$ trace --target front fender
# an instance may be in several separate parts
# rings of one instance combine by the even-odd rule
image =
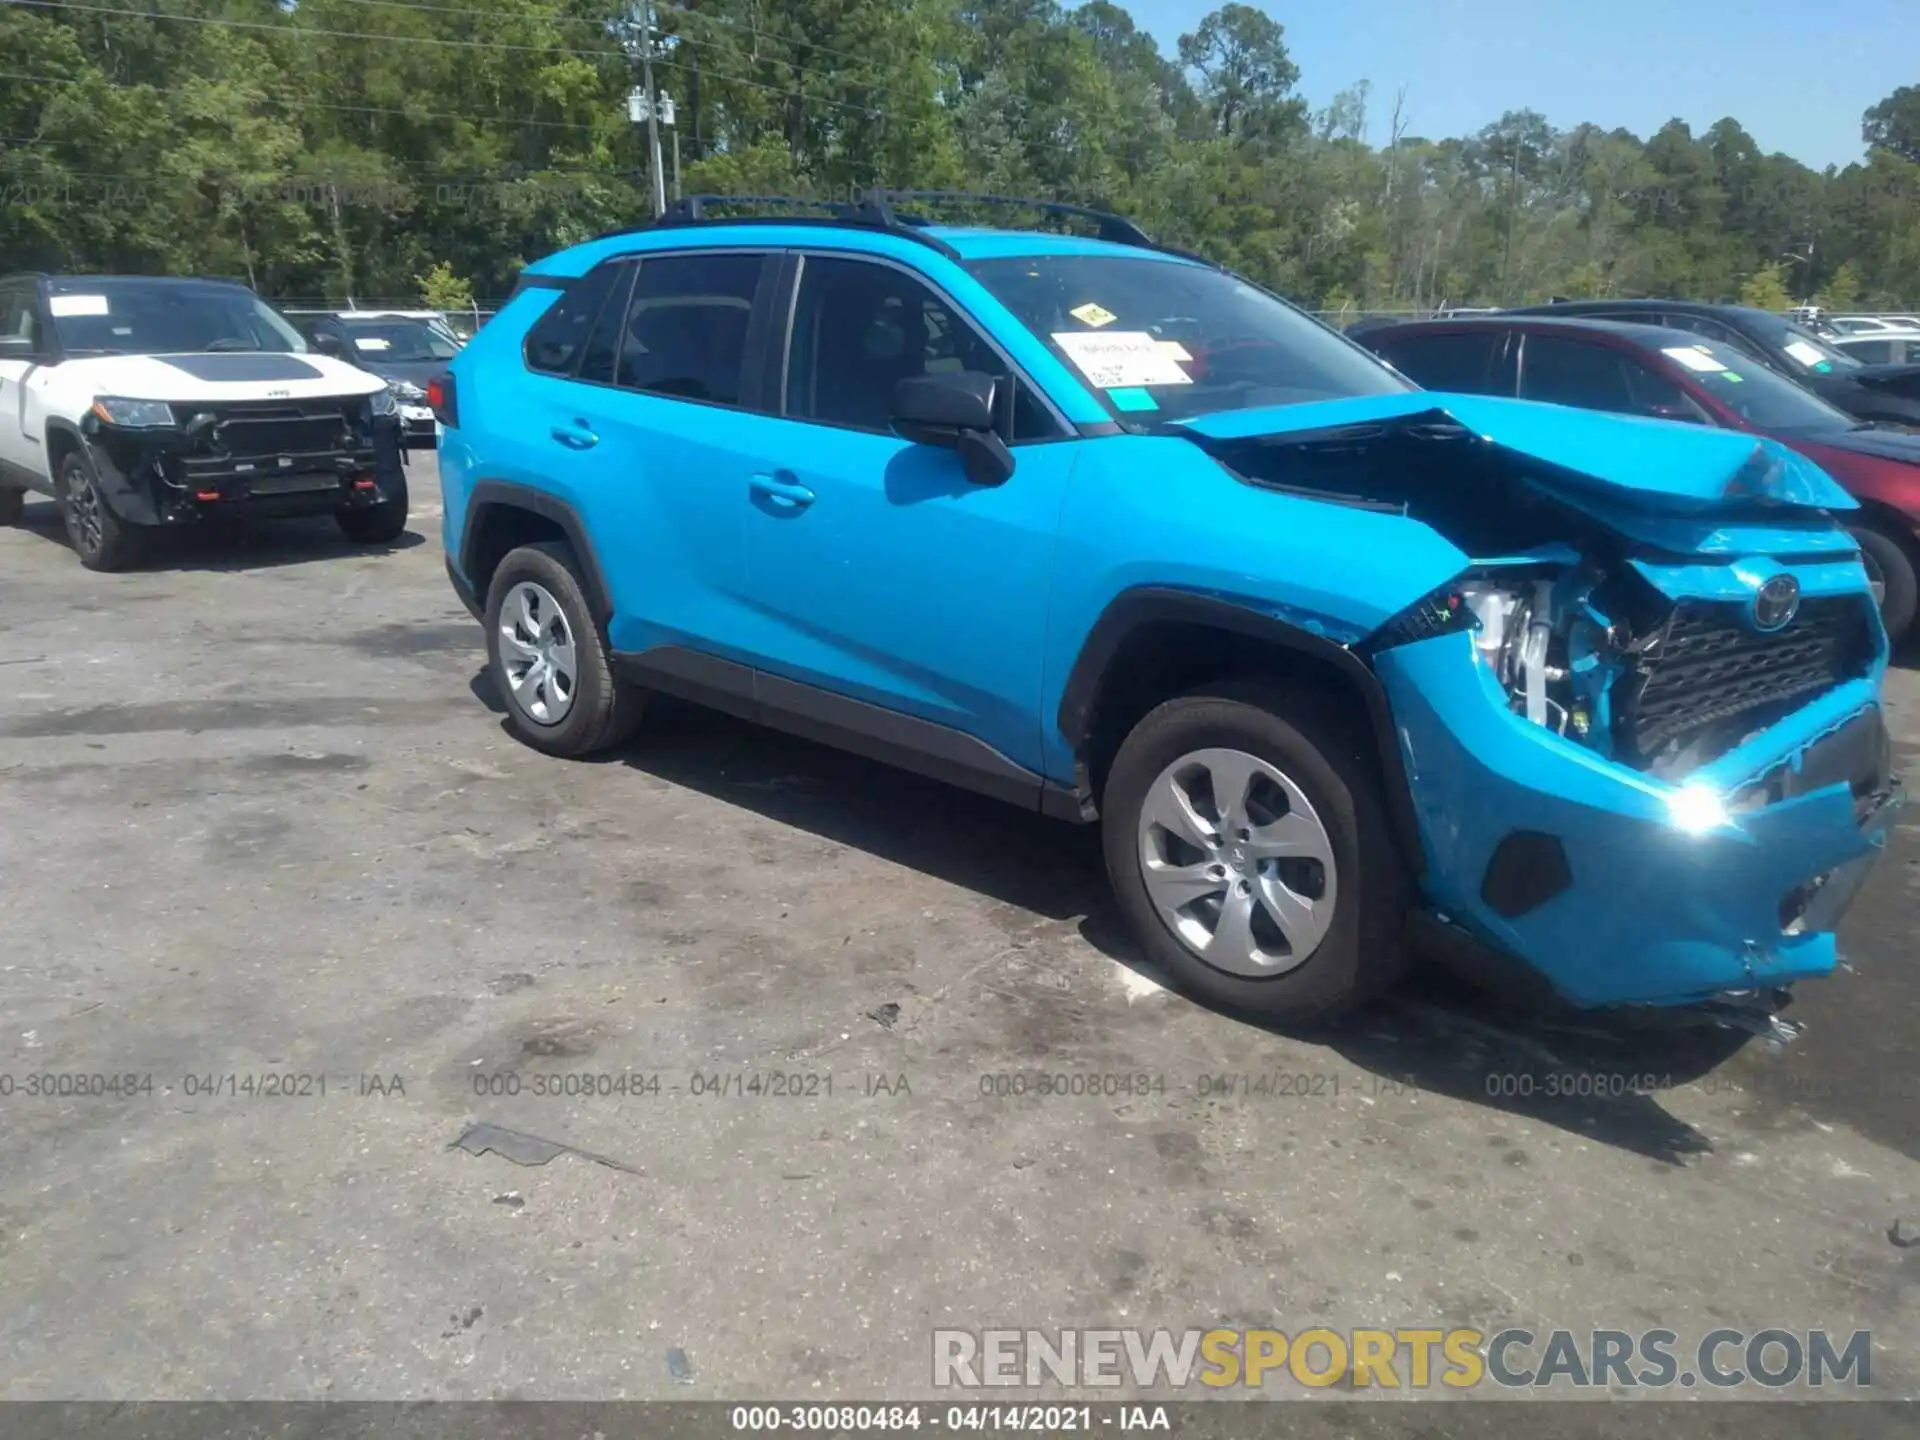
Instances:
[[[1043,676],[1044,749],[1048,776],[1066,782],[1075,774],[1076,745],[1060,722],[1070,683],[1090,639],[1124,596],[1144,591],[1169,592],[1220,603],[1333,650],[1345,650],[1467,567],[1467,556],[1429,527],[1398,514],[1290,495],[1244,483],[1183,437],[1128,436],[1088,441],[1062,505]]]

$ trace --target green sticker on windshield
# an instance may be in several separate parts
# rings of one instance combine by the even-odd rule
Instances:
[[[1744,377],[1730,370],[1723,372],[1723,378],[1728,381],[1734,383],[1744,383]]]
[[[1145,388],[1113,388],[1106,393],[1116,409],[1130,412],[1153,411],[1159,408],[1157,402]]]

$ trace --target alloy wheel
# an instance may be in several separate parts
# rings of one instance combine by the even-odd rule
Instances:
[[[1336,866],[1331,836],[1300,786],[1269,762],[1237,749],[1209,748],[1184,755],[1165,768],[1149,788],[1138,822],[1139,855],[1147,897],[1173,934],[1204,963],[1232,975],[1257,978],[1288,972],[1308,960],[1328,933],[1336,905]]]
[[[529,720],[544,726],[560,725],[573,706],[577,689],[576,646],[565,614],[551,592],[534,581],[520,581],[508,592],[501,610],[499,624],[500,660],[512,702]]]
[[[103,542],[103,524],[101,514],[101,502],[91,476],[76,468],[70,472],[64,509],[66,523],[72,543],[81,554],[92,555],[99,550]]]

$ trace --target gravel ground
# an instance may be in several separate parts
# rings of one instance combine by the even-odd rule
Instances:
[[[1913,821],[1901,830],[1845,935],[1855,971],[1805,991],[1806,1039],[1784,1053],[1511,1025],[1483,999],[1423,977],[1338,1032],[1306,1041],[1231,1021],[1166,992],[1135,967],[1106,906],[1093,836],[689,707],[667,708],[630,748],[604,763],[557,763],[513,742],[482,672],[482,637],[443,579],[432,456],[415,459],[416,532],[385,552],[355,551],[321,523],[180,543],[139,573],[98,577],[78,567],[43,501],[0,539],[0,920],[0,1069],[18,1078],[0,1107],[0,1398],[873,1398],[928,1394],[932,1327],[1389,1325],[1873,1330],[1878,1394],[1920,1387],[1920,1251],[1889,1243],[1895,1220],[1920,1221]],[[574,1147],[535,1167],[451,1146],[477,1120]],[[1547,1099],[1545,1075],[1673,1074],[1672,1087],[1616,1099]],[[29,1097],[28,1075],[150,1076],[133,1094]],[[1914,756],[1920,682],[1904,668],[1889,683],[1904,758]],[[1306,1076],[1294,1095],[1222,1094],[1213,1076]],[[995,1095],[1043,1071],[1108,1093]],[[292,1094],[259,1094],[266,1074],[295,1077]]]

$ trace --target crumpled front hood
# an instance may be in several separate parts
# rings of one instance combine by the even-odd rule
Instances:
[[[1814,462],[1769,439],[1697,425],[1613,415],[1542,403],[1422,391],[1398,394],[1219,412],[1176,423],[1172,428],[1214,441],[1294,436],[1304,440],[1345,438],[1342,432],[1387,428],[1457,427],[1493,449],[1522,458],[1541,481],[1641,510],[1670,515],[1706,516],[1718,509],[1750,509],[1756,502],[1834,510],[1856,509],[1856,502]]]

